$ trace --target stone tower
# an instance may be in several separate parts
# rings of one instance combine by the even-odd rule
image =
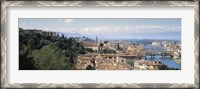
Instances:
[[[96,46],[98,46],[98,37],[96,35]]]

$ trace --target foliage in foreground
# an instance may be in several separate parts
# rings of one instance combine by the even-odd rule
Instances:
[[[56,70],[54,69],[60,70],[64,70],[75,69],[74,64],[75,66],[76,61],[76,57],[81,53],[84,53],[84,48],[82,45],[72,38],[66,38],[63,36],[47,36],[37,33],[33,33],[27,32],[21,28],[19,28],[19,69],[22,70]]]
[[[57,49],[59,48],[54,45],[47,45],[43,47],[39,50],[35,50],[32,52],[33,60],[35,61],[35,65],[34,66],[38,69],[56,70],[57,69],[61,70],[62,69],[70,69],[69,65],[69,61],[67,59],[69,58],[65,57],[65,55],[61,53],[61,50]]]

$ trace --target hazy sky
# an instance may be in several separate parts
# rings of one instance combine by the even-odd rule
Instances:
[[[27,18],[22,18],[20,19],[19,20],[19,27],[26,29],[37,29],[51,31],[69,33],[77,33],[88,36],[97,36],[107,39],[105,38],[111,39],[109,38],[124,39],[130,39],[134,38],[139,39],[181,39],[181,19],[171,18],[162,19],[162,18],[142,19],[135,18],[121,19],[123,18],[115,19],[100,19],[102,18],[96,19],[67,19],[65,18],[57,19],[31,18],[33,19]]]

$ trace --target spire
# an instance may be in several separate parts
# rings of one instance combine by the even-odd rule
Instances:
[[[96,35],[96,46],[98,46],[98,37]]]

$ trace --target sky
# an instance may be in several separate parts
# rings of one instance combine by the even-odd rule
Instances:
[[[181,38],[181,19],[179,18],[96,18],[98,19],[90,18],[77,18],[73,19],[67,18],[20,18],[19,21],[19,27],[23,28],[24,29],[37,29],[41,30],[57,32],[68,33],[73,33],[94,38],[97,36],[101,39],[161,39],[180,40]]]

